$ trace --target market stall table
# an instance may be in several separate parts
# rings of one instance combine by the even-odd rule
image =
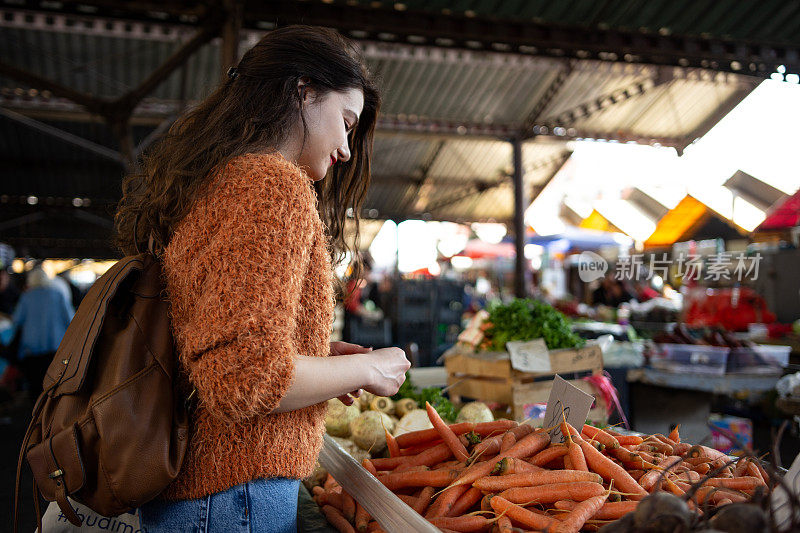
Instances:
[[[681,423],[681,433],[688,441],[701,442],[710,435],[708,423],[713,395],[721,395],[730,396],[742,394],[759,394],[772,390],[780,377],[778,374],[734,374],[714,375],[698,373],[678,373],[649,368],[630,370],[626,379],[632,384],[631,391],[633,414],[632,426],[645,433],[665,432],[675,424]]]

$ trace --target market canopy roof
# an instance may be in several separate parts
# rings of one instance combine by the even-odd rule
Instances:
[[[115,252],[108,244],[114,207],[119,198],[124,148],[131,145],[134,158],[167,128],[181,110],[208,94],[226,67],[273,26],[301,22],[334,27],[358,41],[371,71],[378,75],[385,97],[375,142],[373,183],[362,215],[373,218],[508,222],[513,215],[511,138],[522,138],[526,194],[535,197],[569,157],[568,140],[586,138],[673,146],[680,151],[714,125],[780,64],[789,72],[798,72],[800,41],[792,28],[800,19],[800,10],[786,10],[774,3],[693,2],[688,12],[674,2],[649,1],[646,9],[630,9],[629,3],[576,1],[557,2],[347,2],[291,1],[230,3],[239,8],[221,12],[218,5],[183,2],[38,2],[22,0],[0,6],[0,160],[2,164],[0,238],[35,255],[108,257]],[[98,117],[123,104],[133,108],[129,129],[113,129]]]

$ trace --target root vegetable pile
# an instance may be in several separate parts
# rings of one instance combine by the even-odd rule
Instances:
[[[763,499],[775,481],[754,458],[733,459],[708,447],[682,443],[677,429],[666,435],[628,436],[586,425],[579,430],[562,421],[561,430],[567,442],[552,445],[547,431],[505,420],[482,423],[445,424],[433,408],[427,407],[434,428],[399,435],[390,449],[391,458],[364,459],[363,466],[418,513],[443,531],[546,531],[550,532],[609,531],[653,531],[648,523],[675,524],[669,531],[691,531],[719,513],[725,506],[759,508],[749,501]],[[341,531],[382,531],[379,525],[358,506],[355,513],[347,492],[330,477],[323,487],[314,487],[314,497],[333,525]]]

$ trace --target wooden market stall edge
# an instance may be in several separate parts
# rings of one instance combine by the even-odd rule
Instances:
[[[551,371],[544,373],[527,373],[512,368],[509,354],[505,352],[494,352],[476,353],[457,345],[445,353],[444,363],[447,373],[447,383],[451,401],[458,403],[464,397],[476,400],[502,403],[511,406],[513,419],[520,421],[524,419],[524,405],[547,402],[552,386],[552,379],[557,373],[578,388],[594,397],[595,402],[589,414],[590,420],[605,422],[607,418],[606,403],[593,386],[576,374],[601,375],[603,370],[603,358],[600,346],[592,345],[577,349],[549,350]]]

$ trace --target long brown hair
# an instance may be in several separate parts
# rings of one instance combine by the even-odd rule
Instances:
[[[319,212],[330,238],[333,264],[338,264],[350,248],[344,236],[346,218],[352,217],[356,223],[355,246],[358,241],[358,226],[360,211],[370,181],[370,161],[376,120],[380,105],[380,96],[353,44],[333,30],[316,27],[295,25],[271,31],[243,56],[232,75],[208,97],[177,120],[165,135],[144,157],[141,171],[130,174],[123,180],[123,194],[115,219],[118,246],[126,255],[146,251],[151,235],[157,252],[166,247],[177,223],[185,216],[197,197],[207,191],[205,186],[232,158],[245,153],[277,149],[297,120],[301,120],[306,135],[308,130],[301,111],[303,103],[297,87],[301,78],[321,96],[331,91],[360,89],[364,96],[364,106],[356,127],[349,135],[351,158],[334,166],[325,179],[316,183]]]

